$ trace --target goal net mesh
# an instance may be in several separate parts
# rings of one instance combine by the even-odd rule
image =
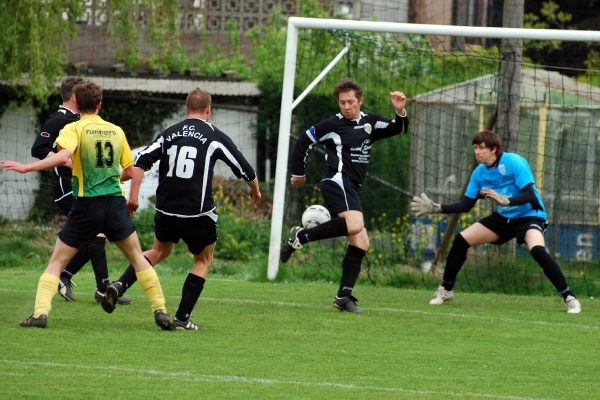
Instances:
[[[348,42],[349,52],[294,110],[289,159],[297,137],[313,124],[339,111],[332,88],[342,77],[352,77],[364,87],[362,111],[393,117],[394,113],[389,97],[391,91],[403,91],[408,97],[409,133],[374,143],[367,177],[361,191],[364,218],[371,245],[363,264],[361,279],[376,284],[389,284],[407,288],[439,283],[449,245],[442,245],[446,230],[451,243],[454,235],[493,211],[491,202],[480,199],[472,211],[459,216],[441,215],[415,218],[409,214],[410,197],[425,192],[437,203],[458,202],[475,163],[471,141],[475,133],[487,128],[499,133],[497,111],[500,97],[508,101],[518,127],[516,133],[502,135],[504,149],[518,153],[528,160],[545,204],[550,224],[545,236],[548,250],[558,261],[572,288],[578,293],[591,295],[598,291],[599,217],[597,120],[600,116],[600,89],[593,85],[598,82],[598,63],[586,43],[524,40],[522,51],[522,64],[508,80],[519,92],[505,92],[500,66],[519,59],[518,49],[513,53],[501,52],[501,40],[478,40],[478,45],[463,40],[460,51],[457,38],[301,29],[299,33],[294,99],[303,91]],[[461,291],[490,291],[524,294],[556,292],[525,247],[518,246],[512,241],[505,246],[485,245],[469,249],[467,260],[457,280],[457,289]],[[307,244],[285,264],[280,265],[279,274],[338,283],[347,242],[341,238]],[[305,186],[299,189],[288,184],[285,197],[284,238],[292,226],[300,224],[302,212],[312,204],[324,204],[319,188],[325,165],[323,148],[318,146],[309,155]],[[586,68],[550,67],[536,63],[541,51],[585,60]],[[439,251],[441,263],[431,263]],[[578,49],[585,54],[573,54]],[[564,59],[559,65],[569,65]]]

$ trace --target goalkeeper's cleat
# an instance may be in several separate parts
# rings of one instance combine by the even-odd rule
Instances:
[[[114,310],[118,301],[118,299],[123,293],[122,284],[117,281],[108,286],[105,295],[101,299],[100,303],[104,311],[111,314]]]
[[[63,278],[61,277],[59,281],[58,290],[59,295],[62,297],[67,301],[76,301],[71,289],[73,286],[77,286],[68,278]]]
[[[165,311],[161,310],[158,310],[154,312],[155,320],[156,324],[163,330],[173,330],[174,328],[174,322],[172,318]]]
[[[20,323],[19,325],[22,327],[31,327],[46,328],[47,324],[47,316],[43,314],[36,318],[33,315],[28,318]]]
[[[333,302],[333,306],[341,312],[346,311],[354,313],[361,314],[362,312],[357,306],[356,304],[358,300],[353,296],[347,296],[340,298],[336,296]]]
[[[429,303],[431,305],[440,305],[448,301],[452,301],[454,296],[452,291],[451,290],[449,291],[445,289],[441,284],[436,291],[432,299]]]
[[[133,300],[129,297],[123,295],[123,296],[117,298],[117,304],[122,305],[126,305],[130,304]],[[97,290],[94,295],[95,301],[98,303],[100,303],[105,295],[105,293],[103,293],[98,290]]]
[[[303,228],[299,226],[294,226],[296,227],[291,228],[290,235],[287,241],[282,244],[280,252],[280,258],[281,262],[286,263],[289,259],[294,251],[303,247],[299,240],[298,235],[303,229]]]
[[[581,312],[581,304],[574,296],[570,295],[565,299],[565,302],[567,306],[567,313],[572,314],[577,314]]]
[[[176,318],[173,318],[173,329],[176,330],[200,330],[200,327],[196,325],[189,319],[186,321],[182,321]]]

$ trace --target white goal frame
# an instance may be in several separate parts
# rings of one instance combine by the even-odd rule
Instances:
[[[271,280],[275,279],[278,272],[283,223],[285,191],[288,174],[287,168],[290,139],[292,111],[310,91],[345,54],[348,50],[348,44],[329,65],[294,102],[293,95],[296,67],[298,36],[299,29],[303,28],[308,29],[337,30],[445,36],[507,39],[520,39],[600,42],[600,31],[586,31],[539,29],[479,27],[400,23],[290,17],[288,20],[285,61],[277,155],[269,252],[267,276]]]

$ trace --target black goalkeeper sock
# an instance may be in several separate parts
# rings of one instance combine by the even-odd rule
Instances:
[[[83,266],[90,260],[90,257],[88,249],[88,245],[86,245],[81,249],[79,250],[66,266],[65,271],[64,269],[60,276],[62,278],[71,279],[76,273],[80,271]]]
[[[343,268],[340,286],[337,295],[339,298],[351,295],[355,284],[360,273],[362,261],[366,253],[366,251],[349,244],[343,261],[342,268]]]
[[[300,243],[303,244],[308,242],[343,236],[348,236],[348,231],[346,221],[343,217],[335,217],[329,221],[312,228],[303,230],[301,235],[298,236]]]
[[[451,291],[455,283],[458,274],[463,265],[466,260],[468,249],[470,246],[462,236],[461,233],[457,234],[447,257],[443,277],[443,281],[442,285],[446,290]]]
[[[102,237],[96,237],[89,242],[88,247],[89,254],[95,276],[97,288],[101,293],[105,293],[109,282],[109,278],[105,247],[106,239]]]
[[[206,280],[204,278],[188,273],[187,277],[182,288],[182,297],[177,311],[175,317],[181,321],[187,321],[190,317],[198,299],[200,296]]]
[[[534,259],[540,266],[547,277],[564,299],[570,295],[575,297],[573,293],[569,287],[563,274],[555,260],[549,255],[544,246],[538,246],[533,247],[530,251],[530,253]]]

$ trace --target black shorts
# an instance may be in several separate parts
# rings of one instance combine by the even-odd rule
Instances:
[[[217,223],[211,217],[207,216],[188,218],[184,218],[166,215],[160,212],[156,212],[154,220],[155,224],[155,235],[157,240],[164,243],[169,242],[178,243],[180,239],[184,241],[192,254],[197,255],[201,253],[205,247],[218,241]]]
[[[75,201],[75,197],[71,194],[67,194],[62,197],[62,198],[55,200],[55,202],[59,208],[63,215],[67,216],[71,209]]]
[[[135,231],[135,227],[130,217],[126,206],[126,202],[124,196],[103,196],[105,197],[78,198],[74,201],[73,205],[67,217],[67,221],[60,232],[59,237],[63,242],[72,247],[81,248],[100,233],[104,233],[110,242],[117,242],[126,239]]]
[[[350,210],[354,210],[362,212],[360,193],[360,186],[351,181],[348,177],[338,173],[333,178],[324,178],[321,180],[320,187],[322,195],[328,209],[332,215],[337,215],[338,213]]]
[[[481,224],[499,236],[499,240],[493,243],[499,245],[503,244],[514,238],[516,238],[519,245],[523,244],[525,235],[528,230],[535,229],[545,234],[548,224],[544,219],[535,217],[506,218],[497,213],[494,213],[489,216],[478,221]]]

